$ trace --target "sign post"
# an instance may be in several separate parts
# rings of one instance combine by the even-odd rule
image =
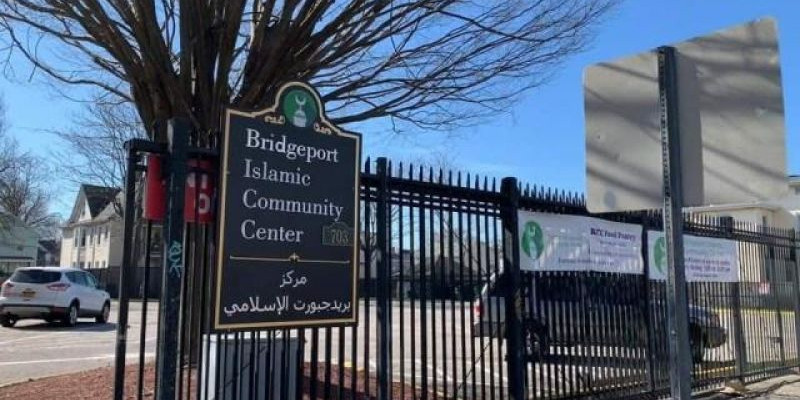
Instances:
[[[687,294],[684,264],[683,237],[683,219],[682,210],[683,206],[678,115],[676,67],[675,48],[665,46],[658,49],[659,103],[661,118],[660,122],[662,147],[664,208],[663,215],[668,270],[667,287],[667,311],[670,357],[670,382],[672,398],[676,400],[691,400],[691,379],[690,368],[692,362],[689,343]]]
[[[220,218],[215,288],[216,293],[213,326],[215,331],[251,330],[260,328],[346,325],[355,323],[357,318],[357,272],[358,255],[360,135],[342,130],[328,121],[318,92],[303,82],[289,82],[278,88],[273,105],[265,110],[250,112],[228,109],[225,116],[221,165]]]
[[[161,299],[159,313],[158,350],[156,356],[157,373],[156,382],[156,399],[161,400],[175,399],[176,392],[178,360],[181,290],[184,268],[184,191],[185,187],[187,150],[190,127],[186,120],[172,118],[168,125],[169,155],[169,208],[164,226],[163,262]]]

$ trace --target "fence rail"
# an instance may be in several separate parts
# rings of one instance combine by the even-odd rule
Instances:
[[[659,397],[669,393],[664,284],[645,275],[591,272],[524,272],[522,278],[523,311],[522,345],[513,349],[505,339],[505,235],[500,213],[504,198],[495,179],[378,161],[378,168],[368,160],[361,175],[361,250],[359,322],[357,326],[211,334],[209,321],[216,226],[186,223],[186,274],[182,282],[179,399],[457,399],[506,399],[509,395],[508,354],[524,354],[524,383],[528,399],[553,399],[589,397],[630,398]],[[712,388],[729,378],[760,379],[800,365],[798,349],[798,305],[797,242],[795,232],[686,215],[686,234],[736,240],[743,279],[734,283],[693,282],[688,285],[694,354],[693,381],[696,390]],[[557,214],[588,215],[581,196],[539,188],[520,188],[519,209]],[[640,224],[645,232],[662,228],[658,212],[601,215],[612,221]],[[141,376],[137,398],[142,398],[148,378]]]

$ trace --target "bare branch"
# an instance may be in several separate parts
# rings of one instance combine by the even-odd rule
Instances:
[[[154,123],[179,114],[191,118],[202,138],[215,135],[223,107],[230,105],[253,109],[265,106],[274,87],[287,80],[306,79],[317,86],[326,100],[332,118],[343,125],[381,117],[428,129],[446,129],[476,122],[514,102],[518,96],[549,79],[563,59],[584,49],[591,39],[591,30],[618,0],[492,0],[480,2],[465,0],[354,0],[342,3],[325,0],[213,0],[202,2],[183,0],[89,0],[78,2],[67,0],[0,0],[0,33],[6,52],[19,54],[29,61],[34,71],[64,84],[91,85],[133,104],[149,135],[161,140],[163,132],[152,130]]]
[[[146,131],[140,121],[134,108],[129,103],[115,104],[98,99],[82,113],[73,117],[73,126],[49,132],[57,137],[64,144],[52,152],[52,158],[59,167],[61,175],[75,184],[89,183],[107,187],[123,188],[126,163],[126,153],[123,145],[128,139],[145,137]]]

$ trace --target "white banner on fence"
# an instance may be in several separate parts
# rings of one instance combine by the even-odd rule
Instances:
[[[521,269],[537,271],[591,271],[621,273],[644,274],[644,264],[641,254],[641,243],[642,227],[637,225],[612,222],[595,218],[565,215],[519,211],[520,254]]]
[[[738,247],[736,242],[732,240],[684,235],[684,258],[686,278],[686,282],[737,282],[739,278],[739,268]],[[656,280],[666,280],[667,272],[666,246],[664,233],[659,231],[648,231],[648,268],[650,278]]]

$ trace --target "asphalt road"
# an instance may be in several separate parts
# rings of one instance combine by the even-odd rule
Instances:
[[[69,328],[51,325],[39,320],[20,320],[14,328],[0,328],[0,386],[25,380],[86,370],[113,365],[116,333],[117,305],[114,301],[109,324],[96,324],[92,318],[80,319],[77,326]],[[140,302],[132,302],[130,306],[128,353],[127,363],[138,363],[140,317],[142,308]],[[156,340],[156,323],[148,324],[146,347],[146,356],[153,358]],[[157,305],[150,303],[148,307],[148,321],[154,321],[157,314]]]

